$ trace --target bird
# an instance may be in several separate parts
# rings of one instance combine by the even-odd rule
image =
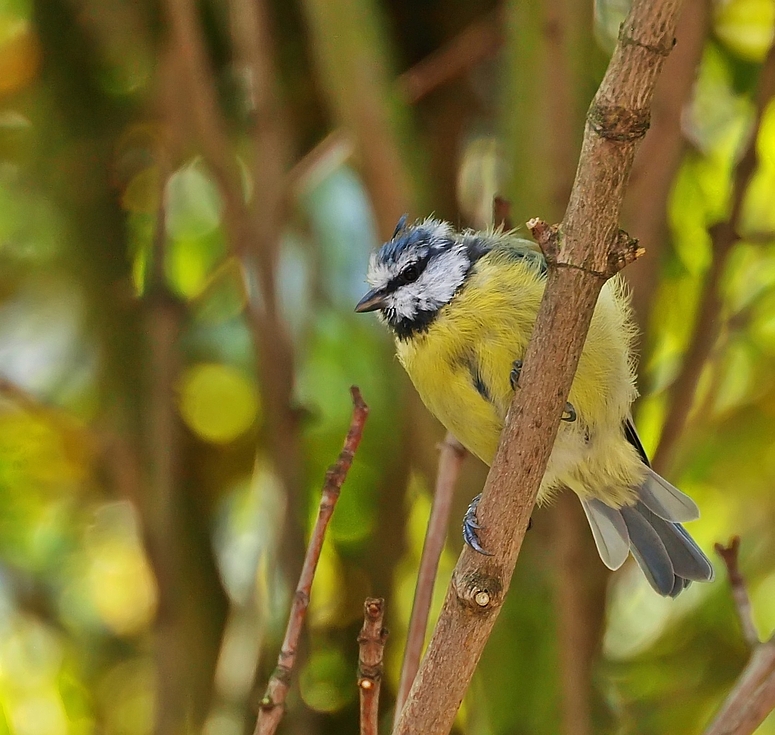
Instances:
[[[491,465],[514,391],[519,389],[519,374],[547,280],[547,262],[536,244],[502,228],[458,231],[445,221],[431,217],[410,223],[404,214],[390,239],[371,255],[365,281],[371,287],[354,309],[359,313],[376,311],[394,336],[397,356],[427,408],[472,454]],[[681,524],[700,517],[696,503],[654,471],[636,431],[630,409],[637,396],[633,344],[636,333],[625,283],[617,276],[605,282],[598,299],[553,449],[538,492],[538,504],[548,503],[563,487],[572,490],[580,499],[602,561],[611,570],[620,568],[631,552],[652,588],[662,596],[675,597],[693,581],[712,581],[713,565]],[[479,539],[476,511],[480,495],[473,500],[463,519],[464,542],[480,553],[488,554]]]

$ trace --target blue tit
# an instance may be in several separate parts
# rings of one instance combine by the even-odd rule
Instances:
[[[357,305],[356,312],[377,311],[394,335],[398,357],[426,406],[468,450],[489,465],[493,459],[545,287],[547,263],[535,245],[506,231],[457,232],[445,222],[429,218],[409,225],[403,217],[392,238],[371,256],[367,279],[371,289]],[[713,565],[681,525],[700,516],[696,503],[652,470],[631,419],[631,405],[636,396],[632,342],[635,333],[626,290],[621,280],[614,277],[601,291],[558,433],[538,495],[538,503],[544,503],[563,486],[579,495],[602,561],[612,570],[619,569],[631,551],[652,587],[661,595],[675,596],[692,582],[713,580]],[[476,498],[464,521],[464,539],[477,550],[486,553],[477,540]]]

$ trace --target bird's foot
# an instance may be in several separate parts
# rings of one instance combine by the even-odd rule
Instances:
[[[479,553],[489,556],[492,555],[483,548],[478,537],[477,530],[481,528],[476,517],[476,511],[481,498],[481,492],[471,502],[464,516],[463,523],[463,537],[466,544]]]
[[[523,365],[523,360],[515,360],[512,364],[512,369],[511,369],[509,378],[512,391],[516,391],[517,390],[519,379]]]
[[[565,409],[562,417],[562,421],[571,423],[577,421],[577,415],[576,411],[574,407],[570,402],[566,402]]]

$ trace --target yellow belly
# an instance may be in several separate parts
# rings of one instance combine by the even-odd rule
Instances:
[[[544,280],[521,263],[488,255],[480,261],[476,271],[459,294],[442,310],[426,332],[405,341],[397,340],[397,353],[426,406],[466,448],[489,465],[493,459],[512,394],[509,377],[513,361],[523,358],[544,289]],[[583,496],[599,497],[617,506],[632,499],[632,487],[641,481],[644,469],[637,455],[624,438],[621,427],[636,394],[631,362],[628,309],[617,282],[603,288],[569,398],[577,413],[577,421],[561,425],[538,499],[544,499],[564,484]],[[524,269],[516,275],[513,268]]]

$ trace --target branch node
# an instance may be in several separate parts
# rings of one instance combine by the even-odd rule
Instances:
[[[380,687],[383,671],[383,651],[388,632],[382,625],[384,612],[384,598],[366,598],[364,605],[364,622],[357,639],[359,646],[358,675],[357,684],[360,690],[360,722],[362,735],[378,735],[378,715]]]
[[[644,137],[650,126],[650,112],[648,108],[635,109],[614,105],[604,105],[593,101],[587,114],[587,122],[591,129],[601,138],[618,142],[634,142]]]
[[[645,249],[640,247],[638,239],[630,237],[628,233],[623,230],[619,229],[617,233],[617,237],[616,242],[609,253],[608,260],[608,269],[606,277],[609,278],[615,275],[626,266],[640,257],[645,253]]]
[[[489,593],[485,590],[481,590],[474,595],[474,602],[481,607],[487,607],[490,602],[490,597]]]
[[[298,604],[305,607],[309,605],[310,599],[309,593],[304,590],[297,589],[295,592],[295,599]]]
[[[460,604],[470,611],[479,614],[492,611],[499,607],[502,603],[503,597],[503,582],[495,576],[485,575],[475,571],[459,580],[455,580],[455,588]]]
[[[532,218],[526,224],[537,243],[541,249],[548,264],[553,266],[557,264],[557,260],[559,253],[559,225],[550,225],[539,218]]]

